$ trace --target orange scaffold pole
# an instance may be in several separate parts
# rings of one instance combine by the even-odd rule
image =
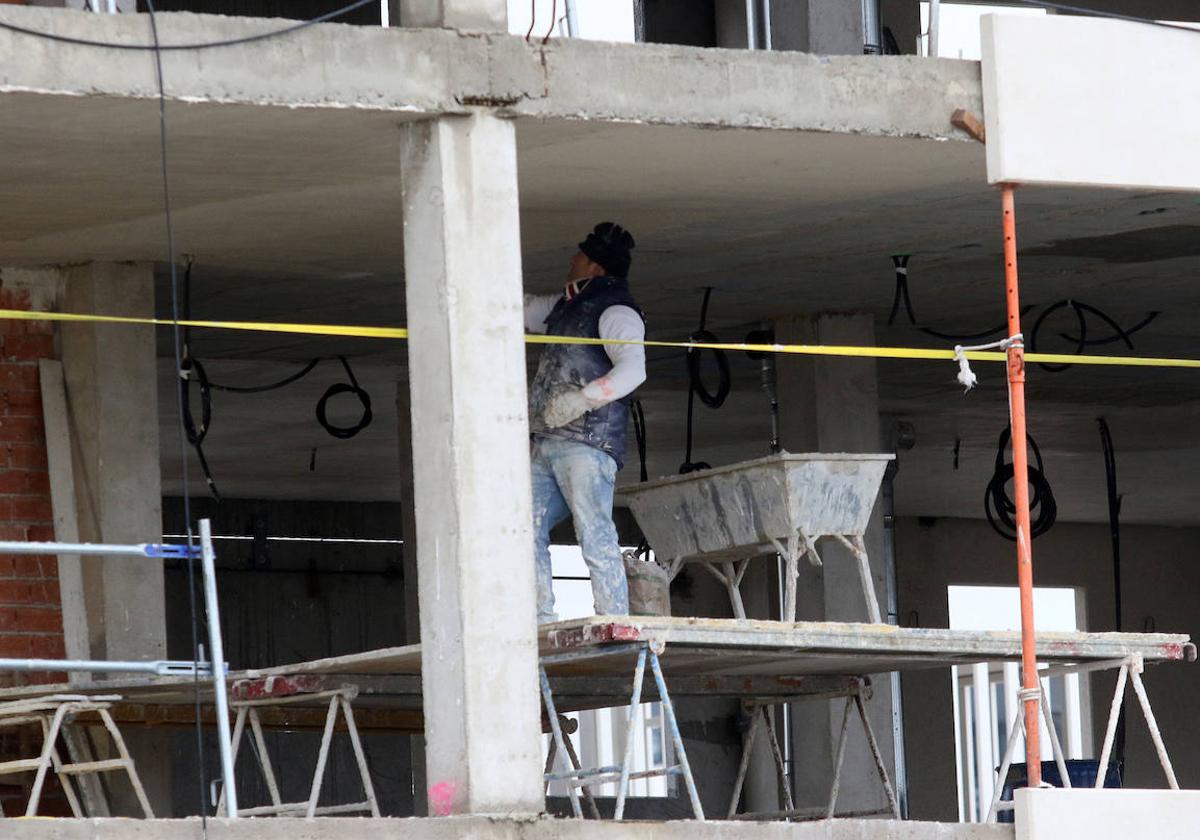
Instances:
[[[1021,334],[1014,201],[1014,186],[1007,184],[1002,187],[1002,199],[1005,275],[1009,343],[1007,359],[1017,532],[1016,538],[1021,619],[1022,649],[1022,677],[1026,742],[1026,765],[1028,786],[1034,788],[1041,784],[1041,767],[1039,737],[1039,702],[1036,693],[1040,688],[1037,663],[1033,602],[1033,586],[1025,397],[1024,391],[1025,375],[1024,349]]]

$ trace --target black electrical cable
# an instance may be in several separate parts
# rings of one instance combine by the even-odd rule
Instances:
[[[1068,308],[1074,313],[1078,327],[1078,335],[1070,335],[1060,332],[1058,336],[1074,345],[1073,354],[1078,355],[1083,354],[1087,347],[1118,342],[1124,343],[1129,351],[1135,351],[1131,336],[1154,321],[1160,313],[1154,310],[1132,327],[1127,329],[1118,324],[1114,319],[1098,308],[1075,300],[1068,299],[1054,303],[1040,314],[1029,334],[1029,352],[1037,352],[1037,347],[1044,322],[1053,314],[1061,309]],[[1112,335],[1096,338],[1088,336],[1087,319],[1089,315],[1098,318],[1112,331]],[[1039,363],[1047,372],[1061,372],[1072,366],[1068,363]]]
[[[647,451],[647,431],[644,408],[640,399],[636,399],[631,403],[630,410],[635,436],[636,445],[639,461],[639,468],[640,481],[644,483],[648,480]],[[644,560],[648,559],[650,551],[649,543],[643,536],[635,551],[638,556]]]
[[[690,347],[685,353],[689,379],[686,425],[685,458],[679,469],[680,475],[702,469],[711,469],[711,465],[706,462],[696,462],[692,461],[694,437],[694,404],[697,394],[704,404],[714,409],[721,407],[727,398],[731,388],[731,379],[728,359],[724,351],[717,349],[710,350],[717,364],[719,377],[715,392],[709,392],[703,381],[701,371],[701,356],[703,349]],[[706,329],[708,308],[713,288],[706,287],[703,298],[698,329],[690,335],[689,341],[708,344],[719,343],[719,339]]]
[[[345,6],[322,15],[265,33],[226,40],[177,44],[158,44],[157,39],[156,24],[152,23],[154,31],[155,42],[150,44],[131,44],[93,40],[60,35],[50,32],[28,28],[0,20],[0,29],[51,41],[76,45],[118,50],[149,51],[155,52],[200,50],[229,47],[258,42],[288,35],[320,23],[328,22],[357,9],[378,2],[378,0],[357,0]],[[146,2],[149,14],[154,17],[152,3]]]
[[[1121,498],[1118,491],[1115,449],[1109,426],[1104,418],[1097,418],[1101,440],[1106,480],[1106,492],[1112,556],[1114,600],[1114,631],[1121,632],[1123,628],[1122,583],[1120,545],[1120,518]],[[1114,747],[1114,760],[1119,768],[1124,765],[1126,734],[1126,722],[1124,698],[1122,703],[1115,732]]]
[[[892,258],[895,274],[895,288],[892,306],[887,321],[889,327],[894,324],[901,305],[903,304],[909,323],[923,333],[937,339],[959,343],[978,341],[1007,332],[1007,324],[1003,323],[993,328],[979,332],[967,334],[946,333],[920,325],[915,313],[908,285],[908,264],[911,254],[894,254]],[[1035,307],[1026,305],[1022,310],[1022,315],[1026,314]]]
[[[323,360],[319,356],[312,359],[299,371],[275,382],[256,386],[233,386],[210,382],[210,387],[214,390],[236,393],[251,394],[263,393],[282,388],[299,380],[308,374]]]
[[[194,674],[193,686],[197,760],[199,764],[199,804],[202,821],[202,835],[207,838],[207,817],[206,796],[207,782],[201,709],[199,619],[194,559],[195,543],[192,526],[187,454],[187,433],[183,422],[185,401],[186,383],[177,377],[176,384],[177,409],[180,417],[179,437],[184,515],[189,557],[186,564]],[[152,0],[146,0],[154,48],[155,73],[158,91],[161,172],[168,264],[170,268],[174,359],[177,372],[183,370],[183,340],[181,335],[178,278],[174,255],[174,237],[168,168],[168,151],[165,88],[155,13]]]
[[[1007,485],[1014,479],[1014,465],[1004,459],[1011,437],[1011,427],[1007,425],[999,436],[994,473],[987,486],[984,500],[985,514],[989,523],[998,534],[1008,540],[1015,541],[1017,528],[1015,519],[1016,503],[1008,496]],[[1035,538],[1047,532],[1054,526],[1057,516],[1057,506],[1052,489],[1045,476],[1043,460],[1038,446],[1033,438],[1027,435],[1028,444],[1034,455],[1034,463],[1030,463],[1027,468],[1030,492],[1031,538]]]
[[[328,388],[318,402],[316,408],[316,416],[319,423],[330,435],[340,439],[350,439],[371,424],[373,417],[370,395],[360,386],[346,357],[338,356],[349,379],[349,383],[336,383]],[[362,407],[362,413],[359,420],[351,426],[344,427],[331,424],[327,417],[327,403],[333,397],[344,393],[354,394],[359,400]]]
[[[711,393],[703,382],[701,367],[703,349],[690,348],[686,355],[690,382],[696,394],[706,406],[716,409],[722,406],[727,398],[731,388],[731,379],[728,359],[725,351],[717,349],[709,349],[718,367],[718,381],[716,391]],[[689,336],[689,341],[704,344],[715,344],[720,343],[718,338],[706,329],[708,307],[713,288],[709,287],[705,289],[702,305],[699,328]]]
[[[1148,326],[1162,313],[1158,311],[1151,311],[1143,319],[1133,326],[1128,328],[1120,328],[1106,316],[1099,312],[1115,329],[1115,335],[1100,338],[1088,339],[1084,342],[1084,346],[1093,346],[1104,345],[1123,341],[1132,349],[1129,337]],[[1069,342],[1075,342],[1078,340],[1065,334],[1060,333],[1060,337]]]

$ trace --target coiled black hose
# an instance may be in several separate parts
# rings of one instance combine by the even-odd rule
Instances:
[[[184,380],[180,395],[182,420],[187,440],[195,452],[210,493],[215,500],[221,502],[221,497],[203,447],[204,441],[211,427],[212,417],[212,390],[218,390],[235,393],[254,394],[269,392],[289,385],[305,377],[323,360],[319,357],[313,358],[298,371],[274,382],[255,386],[234,386],[211,382],[202,363],[191,354],[190,327],[183,326],[182,359],[178,375]],[[349,383],[336,383],[328,388],[316,405],[317,422],[332,436],[341,439],[354,437],[371,423],[373,418],[370,395],[360,386],[346,358],[338,356],[348,376]],[[343,393],[355,394],[363,408],[360,418],[354,425],[343,427],[329,423],[326,410],[328,401],[333,397]],[[191,321],[191,280],[193,260],[189,259],[186,265],[183,281],[183,322]],[[200,419],[198,424],[192,409],[191,384],[197,384],[200,401]]]
[[[985,491],[985,514],[991,527],[1001,536],[1010,541],[1015,541],[1017,528],[1015,517],[1016,503],[1008,496],[1007,485],[1014,479],[1014,465],[1004,459],[1011,437],[1011,426],[1006,426],[999,437],[994,472]],[[1031,538],[1035,538],[1047,532],[1054,526],[1057,516],[1057,506],[1052,489],[1045,476],[1043,460],[1039,448],[1033,438],[1027,435],[1027,440],[1034,457],[1034,463],[1030,463],[1027,470],[1030,489]]]
[[[694,400],[697,395],[705,405],[713,409],[721,408],[731,391],[731,376],[727,354],[722,350],[709,348],[718,370],[718,379],[715,391],[709,391],[703,380],[702,371],[702,355],[705,351],[700,348],[688,348],[686,355],[689,384],[686,431],[685,458],[679,469],[680,475],[702,469],[710,469],[711,465],[706,462],[692,460],[693,450]],[[703,298],[698,329],[688,337],[691,342],[710,344],[719,343],[719,339],[706,329],[708,307],[713,289],[707,286]]]

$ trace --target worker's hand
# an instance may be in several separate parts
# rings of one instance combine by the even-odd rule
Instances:
[[[558,428],[569,424],[595,407],[592,402],[583,393],[582,389],[573,388],[566,390],[560,391],[550,398],[543,411],[543,419],[548,428]]]

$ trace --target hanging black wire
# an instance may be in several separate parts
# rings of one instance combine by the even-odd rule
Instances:
[[[1078,334],[1073,336],[1059,332],[1060,337],[1074,345],[1073,355],[1082,355],[1087,347],[1123,341],[1129,351],[1133,352],[1134,346],[1130,336],[1149,325],[1160,313],[1154,310],[1130,329],[1123,328],[1113,319],[1098,308],[1075,300],[1067,299],[1055,303],[1045,309],[1037,319],[1029,335],[1029,352],[1037,352],[1037,346],[1043,325],[1050,315],[1065,308],[1071,309],[1076,318]],[[1112,334],[1098,339],[1089,337],[1087,326],[1087,315],[1096,316],[1112,330]],[[1070,363],[1039,363],[1047,372],[1062,372],[1070,367]]]
[[[1121,497],[1118,490],[1115,448],[1109,426],[1104,418],[1098,418],[1098,423],[1105,469],[1107,503],[1112,557],[1114,604],[1114,631],[1121,632],[1123,628],[1122,585],[1120,539],[1120,519]],[[1114,737],[1114,761],[1119,768],[1124,765],[1126,738],[1126,709],[1123,697]]]
[[[908,285],[908,264],[911,254],[894,254],[892,258],[895,274],[895,288],[892,306],[887,322],[889,326],[894,324],[902,304],[910,324],[921,332],[937,339],[959,343],[965,343],[982,340],[1005,333],[1008,325],[1004,322],[994,328],[974,333],[960,334],[948,333],[921,326],[915,312]],[[1022,309],[1022,316],[1030,311],[1035,307],[1027,306]]]
[[[630,408],[639,463],[639,471],[640,481],[644,483],[648,480],[647,451],[647,428],[643,405],[640,399],[634,399]],[[643,560],[649,560],[650,546],[644,535],[636,548],[636,554]]]
[[[202,822],[202,835],[207,838],[207,819],[206,794],[208,785],[204,749],[201,706],[200,665],[200,624],[195,576],[195,540],[193,534],[187,456],[188,435],[184,422],[187,386],[183,378],[176,378],[177,409],[180,417],[179,438],[184,516],[189,557],[186,563],[194,679],[193,683],[196,744],[199,773],[198,801]],[[168,158],[168,138],[162,60],[155,13],[152,0],[146,0],[154,49],[155,74],[158,92],[161,174],[168,264],[170,269],[173,325],[173,347],[176,370],[183,371],[184,355],[183,351],[184,341],[180,326],[180,301],[178,275],[174,255],[174,233],[171,206]]]
[[[1010,541],[1015,541],[1017,528],[1015,516],[1016,504],[1008,494],[1008,485],[1014,480],[1014,466],[1006,457],[1011,437],[1011,427],[1007,425],[999,436],[994,472],[986,488],[984,502],[985,514],[990,525],[999,535]],[[1052,489],[1045,476],[1043,462],[1040,450],[1032,436],[1027,435],[1028,445],[1035,459],[1027,467],[1030,494],[1029,505],[1031,520],[1031,539],[1047,533],[1054,525],[1057,517],[1057,506]]]
[[[718,379],[715,391],[709,391],[703,380],[702,371],[702,355],[705,351],[699,348],[689,348],[686,353],[686,360],[689,382],[686,424],[685,458],[679,469],[680,475],[702,469],[711,469],[711,465],[704,461],[693,462],[694,422],[694,405],[697,395],[706,406],[715,409],[720,408],[727,398],[731,388],[731,377],[727,354],[721,349],[708,349],[718,368]],[[708,286],[704,292],[698,329],[688,337],[691,342],[710,344],[720,343],[719,339],[706,329],[708,308],[713,288]]]
[[[1133,352],[1134,346],[1130,337],[1153,322],[1160,313],[1153,310],[1131,328],[1124,328],[1102,310],[1083,302],[1067,299],[1050,304],[1039,316],[1028,334],[1028,347],[1030,352],[1037,352],[1037,345],[1043,325],[1050,316],[1062,309],[1069,308],[1076,317],[1078,334],[1073,336],[1060,332],[1058,336],[1075,346],[1071,353],[1077,355],[1083,354],[1087,347],[1122,342]],[[1007,330],[1006,323],[982,332],[965,334],[948,333],[921,326],[915,312],[908,285],[908,254],[897,254],[892,256],[895,273],[895,289],[892,306],[887,321],[888,326],[894,325],[902,304],[909,323],[923,333],[937,339],[959,343],[965,343],[984,340],[990,337],[1004,334]],[[1086,316],[1095,316],[1111,330],[1111,334],[1097,338],[1089,335]],[[1062,372],[1070,367],[1070,363],[1039,363],[1047,372]],[[1023,317],[1036,309],[1036,305],[1027,305],[1020,310]]]

